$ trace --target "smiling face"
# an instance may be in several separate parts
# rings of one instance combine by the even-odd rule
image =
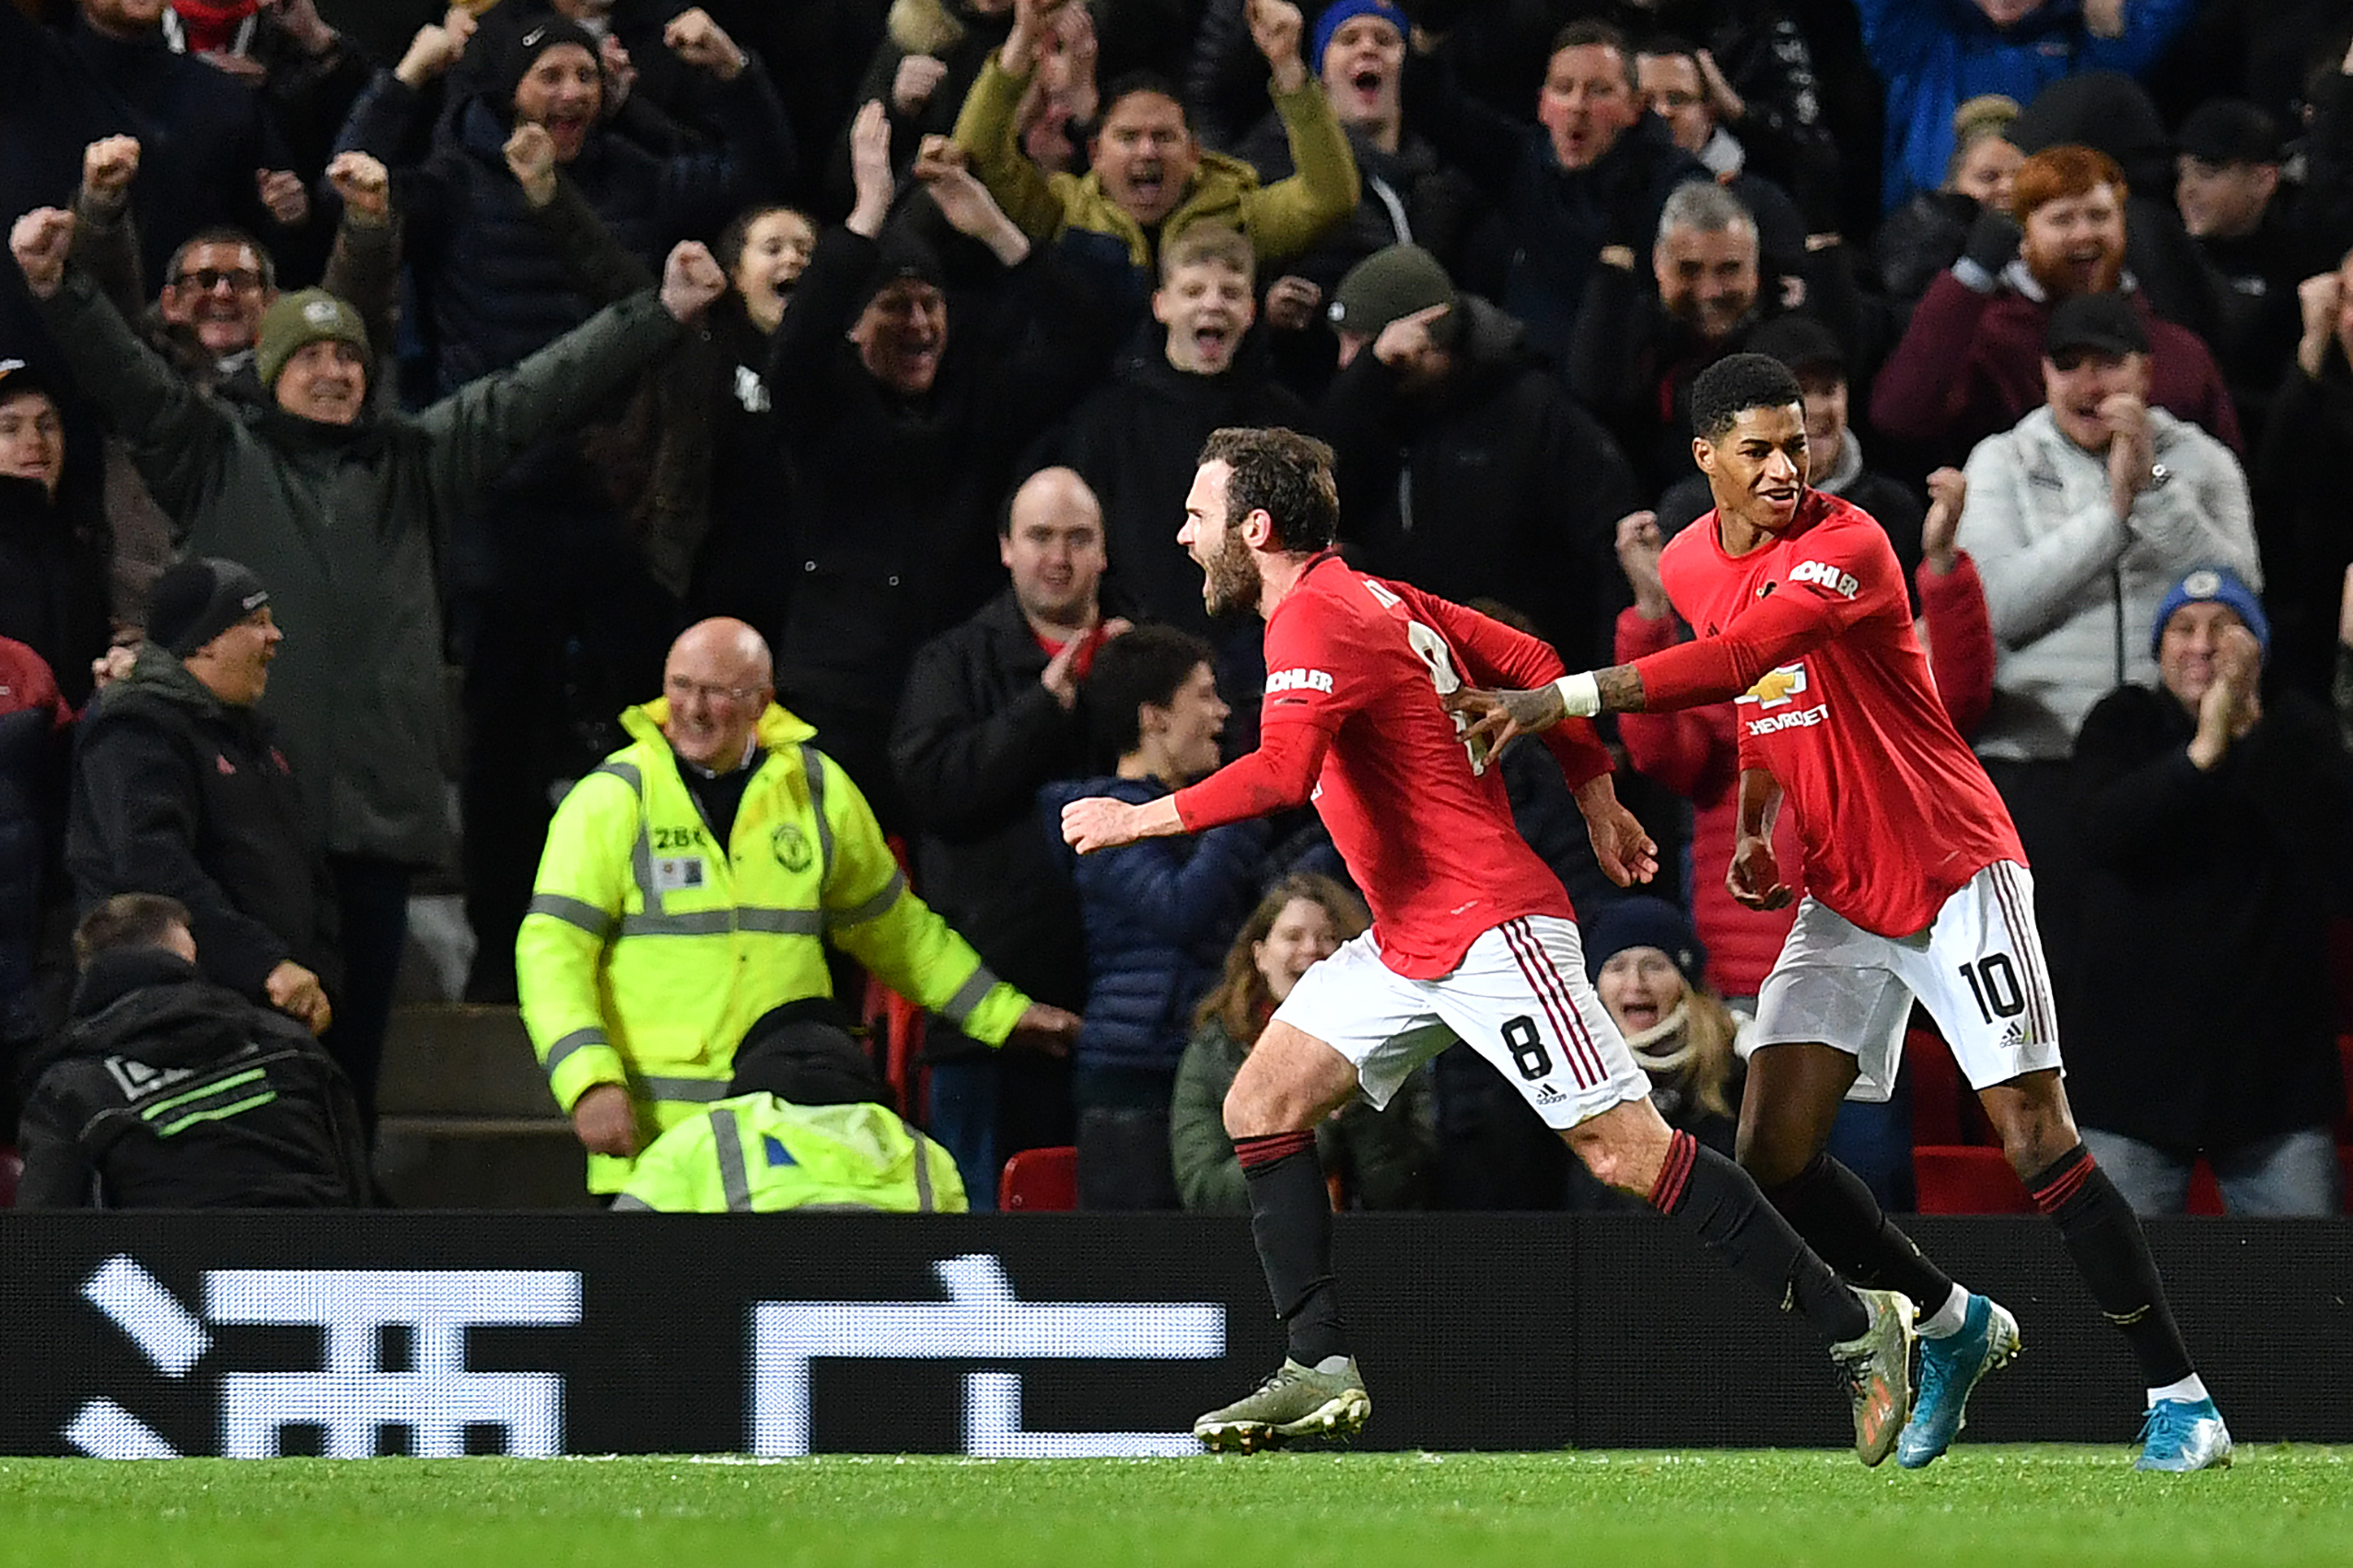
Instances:
[[[367,380],[366,359],[357,347],[342,340],[323,339],[301,345],[287,360],[275,383],[274,395],[278,405],[289,413],[322,424],[345,426],[357,421],[365,406]]]
[[[158,310],[167,322],[192,332],[207,352],[218,360],[254,347],[262,316],[277,295],[268,285],[262,261],[250,245],[219,242],[199,242],[186,246],[178,259],[176,273],[158,294]]]
[[[1205,573],[1204,600],[1212,616],[1258,605],[1264,582],[1255,557],[1241,528],[1229,523],[1227,493],[1231,475],[1231,466],[1220,459],[1201,466],[1186,500],[1186,519],[1177,540]]]
[[[2025,156],[2019,148],[1998,135],[1984,135],[1970,145],[1962,156],[1950,179],[1950,189],[1971,197],[1981,206],[2006,212],[2010,207],[2014,177]]]
[[[1152,298],[1152,314],[1167,330],[1165,353],[1170,366],[1187,374],[1217,375],[1230,368],[1245,331],[1254,319],[1255,305],[1250,276],[1221,261],[1205,261],[1176,267]]]
[[[64,466],[64,440],[61,417],[53,400],[44,391],[27,390],[0,397],[0,475],[39,482],[52,500],[56,494]]]
[[[1616,49],[1604,44],[1582,44],[1558,51],[1551,58],[1540,94],[1537,118],[1549,133],[1560,166],[1572,170],[1589,168],[1609,151],[1622,134],[1637,122],[1641,108],[1627,75],[1625,61]]]
[[[1107,197],[1144,228],[1155,227],[1178,206],[1199,161],[1199,150],[1188,128],[1183,109],[1177,101],[1155,90],[1128,92],[1111,106],[1092,143],[1092,164]]]
[[[1322,63],[1322,79],[1336,117],[1344,125],[1380,126],[1396,122],[1401,115],[1401,87],[1406,41],[1392,22],[1375,14],[1352,17],[1334,32]]]
[[[1694,438],[1694,458],[1707,478],[1719,511],[1765,534],[1777,535],[1789,527],[1804,493],[1809,459],[1805,413],[1800,403],[1747,409],[1736,416],[1730,429],[1719,439]]]
[[[1653,252],[1654,272],[1661,304],[1711,342],[1725,337],[1755,307],[1759,286],[1757,241],[1753,229],[1742,223],[1712,233],[1681,226],[1660,234]]]
[[[763,640],[748,624],[728,619],[713,619],[690,627],[673,645],[665,665],[664,695],[667,711],[661,728],[675,753],[683,761],[714,772],[737,767],[746,755],[760,719],[773,695],[772,661]]]
[[[1635,1036],[1656,1026],[1672,1013],[1685,993],[1686,982],[1669,956],[1656,947],[1637,946],[1613,954],[1602,965],[1595,980],[1595,992],[1623,1033]]]
[[[787,296],[814,250],[815,230],[808,218],[794,209],[778,208],[761,214],[745,227],[743,244],[730,273],[730,282],[744,304],[746,314],[763,332],[773,332],[781,320]]]
[[[2176,610],[2167,622],[2159,642],[2158,665],[2162,683],[2184,708],[2195,713],[2216,678],[2222,633],[2229,628],[2245,626],[2242,618],[2228,605],[2215,600],[2191,600]]]
[[[2046,399],[2058,430],[2070,441],[2088,451],[2105,452],[2114,434],[2100,408],[2103,401],[2119,392],[2130,392],[2146,400],[2149,389],[2150,371],[2147,354],[2117,354],[2080,348],[2064,350],[2042,361]]]
[[[1139,726],[1144,749],[1156,755],[1167,775],[1183,779],[1202,778],[1220,765],[1220,738],[1229,709],[1217,693],[1214,673],[1208,664],[1196,665],[1165,706],[1147,703],[1139,707]]]
[[[1824,367],[1811,367],[1798,375],[1802,392],[1808,448],[1807,483],[1816,486],[1834,470],[1844,447],[1848,420],[1848,388],[1844,375]]]
[[[285,633],[275,625],[272,610],[266,603],[196,650],[183,661],[187,668],[221,702],[235,706],[250,706],[260,701],[266,690],[269,665],[274,658]]]
[[[565,42],[547,49],[534,60],[514,89],[515,122],[544,125],[553,142],[558,163],[568,163],[578,157],[603,104],[603,81],[600,64],[589,52],[577,43]]]
[[[1637,54],[1637,87],[1648,111],[1658,115],[1667,125],[1673,142],[1683,150],[1696,154],[1713,135],[1717,122],[1708,102],[1705,81],[1694,58],[1684,54]]]
[[[2034,207],[2024,218],[2021,256],[2035,280],[2055,298],[2083,293],[2103,293],[2114,290],[2121,275],[2126,241],[2122,197],[2114,186],[2102,182],[2079,195],[2056,197]]]
[[[947,300],[939,288],[924,279],[895,278],[878,292],[862,311],[850,334],[869,375],[903,398],[926,395],[936,380],[948,333]]]
[[[1272,1000],[1278,1005],[1287,999],[1300,977],[1316,963],[1332,955],[1341,944],[1340,933],[1329,911],[1315,899],[1293,898],[1276,916],[1265,937],[1252,944],[1252,962],[1266,983]]]

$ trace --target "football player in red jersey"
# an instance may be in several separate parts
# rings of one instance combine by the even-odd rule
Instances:
[[[1739,1159],[1802,1236],[1850,1280],[1900,1290],[1925,1308],[1920,1395],[1897,1452],[1907,1469],[1930,1464],[1951,1444],[1975,1381],[2016,1354],[2020,1330],[2008,1310],[1946,1276],[1885,1218],[1865,1184],[1823,1151],[1839,1102],[1849,1094],[1883,1100],[1893,1088],[1905,1021],[1916,998],[1931,1014],[1999,1133],[2007,1157],[2040,1209],[2054,1217],[2084,1282],[2143,1365],[2149,1410],[2138,1468],[2184,1471],[2229,1464],[2231,1440],[2182,1341],[2137,1218],[2080,1142],[2061,1083],[2058,1029],[2033,914],[2032,879],[2006,807],[1944,713],[1912,628],[1902,573],[1883,529],[1859,508],[1808,487],[1801,392],[1778,361],[1748,354],[1719,361],[1693,383],[1694,454],[1718,505],[1670,542],[1659,563],[1664,589],[1695,639],[1615,668],[1524,691],[1456,693],[1451,705],[1493,745],[1602,712],[1651,712],[1739,700],[1740,819],[1727,882],[1737,900],[1760,909],[1786,905],[1770,835],[1785,791],[1798,819],[1810,886],[1782,953],[1762,986],[1739,1135]]]
[[[1676,1217],[1775,1302],[1794,1306],[1829,1340],[1853,1400],[1858,1453],[1869,1464],[1885,1458],[1908,1410],[1912,1305],[1895,1292],[1848,1288],[1799,1237],[1736,1165],[1666,1126],[1648,1098],[1649,1084],[1588,983],[1567,894],[1515,830],[1500,774],[1442,700],[1467,681],[1539,681],[1563,667],[1549,646],[1456,604],[1350,569],[1333,548],[1338,510],[1328,447],[1286,430],[1222,429],[1206,445],[1179,540],[1204,568],[1209,610],[1252,607],[1266,620],[1267,683],[1259,749],[1177,793],[1142,805],[1093,796],[1064,807],[1063,834],[1082,854],[1156,835],[1195,831],[1312,800],[1375,915],[1374,926],[1305,975],[1274,1016],[1229,1091],[1223,1111],[1251,1191],[1254,1235],[1289,1348],[1286,1364],[1255,1392],[1195,1422],[1209,1447],[1250,1449],[1360,1428],[1370,1404],[1339,1322],[1327,1192],[1312,1140],[1315,1125],[1357,1093],[1382,1106],[1410,1072],[1458,1038],[1488,1060],[1600,1179]],[[1623,885],[1654,874],[1657,847],[1615,797],[1608,757],[1588,725],[1575,722],[1546,737],[1586,817],[1601,865]]]

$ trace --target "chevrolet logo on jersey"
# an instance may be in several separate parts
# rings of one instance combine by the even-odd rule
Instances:
[[[1753,703],[1766,709],[1785,703],[1806,691],[1808,684],[1802,662],[1777,668],[1766,673],[1745,693],[1735,700],[1739,703]]]

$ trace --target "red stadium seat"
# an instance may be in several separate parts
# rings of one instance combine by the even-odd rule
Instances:
[[[13,1208],[23,1167],[22,1158],[14,1147],[0,1146],[0,1209]]]
[[[1068,1212],[1076,1209],[1076,1149],[1071,1146],[1054,1146],[1019,1151],[1008,1159],[1001,1174],[998,1204],[1002,1211]]]
[[[2184,1214],[2196,1215],[2219,1216],[2225,1213],[2224,1203],[2214,1171],[2205,1157],[2200,1157],[2194,1166],[2185,1198]]]
[[[1915,1146],[1914,1158],[1918,1213],[1926,1214],[2002,1214],[2035,1213],[2033,1202],[1999,1148],[1976,1145]]]
[[[1963,1080],[1948,1048],[1932,1028],[1916,1027],[1907,1031],[1904,1049],[1911,1080],[1913,1137],[1916,1146],[1989,1145],[1998,1144],[1980,1102]]]

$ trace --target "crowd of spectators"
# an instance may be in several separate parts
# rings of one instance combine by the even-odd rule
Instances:
[[[176,1073],[263,1058],[331,1126],[254,1137],[300,1167],[255,1201],[365,1202],[364,1145],[414,889],[454,877],[476,942],[466,1000],[518,1005],[601,1192],[635,1206],[992,1207],[1008,1155],[1074,1143],[1084,1206],[1232,1208],[1238,1182],[1214,1108],[1276,1002],[1367,918],[1310,816],[1071,858],[1051,827],[1059,798],[1164,794],[1253,745],[1264,668],[1254,622],[1209,615],[1178,529],[1202,443],[1223,425],[1287,424],[1334,448],[1347,559],[1531,629],[1583,668],[1686,637],[1657,581],[1660,547],[1708,507],[1690,471],[1687,386],[1734,351],[1781,358],[1804,387],[1811,482],[1869,509],[1905,563],[1949,719],[1986,760],[2026,840],[2086,1128],[2138,1205],[2174,1208],[2199,1157],[2251,1213],[2334,1212],[2342,1084],[2328,935],[2353,885],[2353,517],[2333,459],[2353,442],[2353,10],[2170,0],[468,0],[447,10],[313,0],[0,0],[0,1144],[21,1109],[56,1160],[106,1050]],[[1739,1103],[1739,1022],[1788,923],[1721,893],[1737,756],[1732,710],[1622,721],[1623,794],[1672,856],[1659,885],[1626,894],[1600,876],[1537,748],[1504,760],[1517,819],[1578,900],[1596,980],[1677,1123],[1729,1148]],[[1595,1206],[1542,1129],[1453,1051],[1381,1113],[1345,1112],[1322,1140],[1336,1202],[1374,1206]],[[842,1057],[868,973],[934,1013],[905,1123]],[[1900,1202],[1909,1147],[1902,1100],[1853,1113],[1848,1161]],[[46,1202],[125,1201],[141,1181],[76,1159],[37,1189]]]

